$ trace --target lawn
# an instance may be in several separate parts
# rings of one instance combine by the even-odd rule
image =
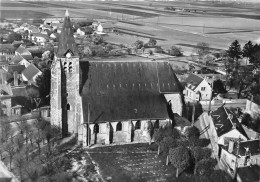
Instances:
[[[156,151],[156,147],[155,145],[151,147],[147,144],[128,144],[126,145],[110,146],[95,148],[88,151],[93,161],[98,165],[100,172],[104,179],[112,179],[111,182],[123,182],[127,181],[132,182],[139,182],[171,181],[181,181],[190,182],[194,181],[193,175],[185,173],[183,173],[177,178],[175,177],[176,173],[176,169],[172,165],[166,166],[166,160],[164,156],[157,156]],[[154,148],[154,151],[150,150],[150,148]]]

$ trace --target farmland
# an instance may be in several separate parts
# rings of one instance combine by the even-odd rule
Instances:
[[[137,39],[147,39],[150,37],[157,39],[159,45],[166,48],[175,45],[180,45],[186,51],[192,51],[192,47],[199,42],[207,42],[212,48],[225,49],[236,39],[242,44],[250,40],[256,42],[260,42],[260,17],[259,13],[260,8],[260,4],[242,4],[244,5],[235,4],[204,2],[193,2],[189,3],[181,2],[159,2],[131,1],[127,2],[123,1],[113,2],[87,1],[78,1],[74,2],[66,1],[43,1],[39,2],[27,1],[19,2],[1,1],[1,18],[12,19],[28,19],[37,18],[58,17],[60,18],[64,16],[64,9],[69,8],[71,18],[106,19],[111,20],[122,30],[121,33],[133,38],[127,38],[124,42],[131,45]],[[190,10],[187,12],[179,12],[171,10],[166,10],[165,7],[170,7]],[[119,43],[123,38],[116,40],[112,42]],[[119,37],[114,35],[111,37]]]

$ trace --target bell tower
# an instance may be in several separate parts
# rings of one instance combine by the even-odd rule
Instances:
[[[78,126],[81,111],[80,106],[79,83],[79,76],[80,78],[79,69],[79,57],[78,52],[73,35],[73,31],[69,15],[68,10],[66,10],[63,26],[59,39],[58,47],[53,63],[51,70],[51,124],[59,126],[62,130],[62,136],[64,137],[68,135],[68,132],[73,133],[78,133]]]

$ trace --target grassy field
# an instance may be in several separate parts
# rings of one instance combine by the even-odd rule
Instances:
[[[24,2],[12,2],[5,0],[1,2],[1,18],[22,18],[24,19],[52,17],[63,17],[65,9],[69,8],[71,18],[107,19],[111,19],[116,22],[116,26],[127,31],[128,36],[132,36],[132,40],[148,38],[141,35],[151,35],[158,40],[158,44],[164,47],[169,47],[174,44],[195,46],[198,42],[207,42],[212,48],[225,49],[236,39],[243,45],[249,40],[260,43],[260,17],[259,12],[260,8],[260,4],[247,4],[242,6],[237,4],[204,2],[194,2],[190,3],[184,2],[147,2],[131,1],[127,2],[121,1],[118,2],[82,1],[71,2],[67,1],[48,1],[34,2],[30,1]],[[163,9],[169,7],[190,9],[192,13],[183,13]],[[192,51],[191,46],[182,46],[184,51]],[[138,31],[140,37],[133,34]],[[195,9],[197,13],[194,13]]]
[[[165,163],[165,157],[161,156],[157,157],[156,151],[151,151],[148,144],[130,144],[126,145],[123,145],[95,148],[88,151],[91,157],[97,164],[100,170],[101,174],[104,179],[112,179],[111,182],[138,182],[173,181],[175,182],[180,181],[191,182],[195,180],[191,174],[183,173],[177,178],[175,177],[176,173],[176,169],[172,165],[166,166]],[[156,146],[153,147],[156,149]]]

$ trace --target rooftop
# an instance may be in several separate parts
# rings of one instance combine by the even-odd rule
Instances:
[[[242,134],[246,137],[248,138],[242,126],[239,122],[234,113],[233,113],[228,109],[223,106],[221,106],[216,110],[211,113],[211,116],[216,129],[217,135],[220,136],[232,130],[232,129],[236,129]]]
[[[245,156],[247,153],[248,150],[248,154],[252,155],[250,156],[256,155],[260,155],[260,139],[255,139],[257,140],[252,140],[236,142],[234,146],[234,148],[233,153],[240,156]]]
[[[204,79],[201,77],[197,75],[192,73],[192,74],[189,75],[186,80],[187,86],[189,88],[193,90],[195,90],[198,86]]]
[[[32,62],[25,70],[23,70],[22,74],[28,79],[26,80],[30,80],[36,75],[40,72],[41,72]]]
[[[82,97],[84,118],[87,118],[88,113],[87,108],[89,103],[91,108],[91,123],[121,120],[142,119],[165,119],[169,118],[167,111],[167,102],[162,93],[180,93],[181,89],[180,84],[171,67],[168,63],[162,62],[128,62],[106,61],[108,62],[100,61],[93,61],[87,62],[85,61],[80,63],[82,81],[80,90]]]

